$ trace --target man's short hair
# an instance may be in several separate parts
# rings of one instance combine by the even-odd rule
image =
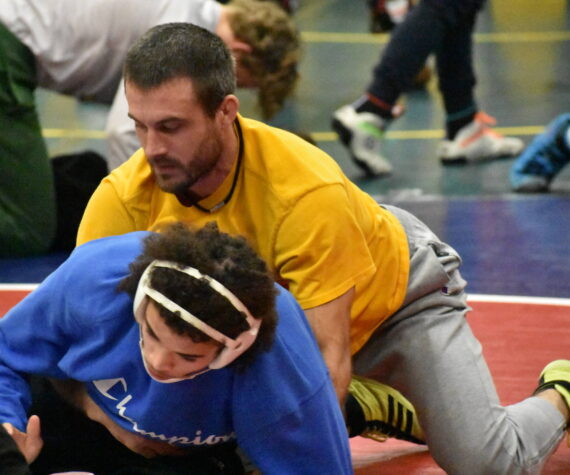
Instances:
[[[125,81],[130,82],[142,89],[153,89],[172,79],[183,77],[191,79],[199,102],[208,116],[213,116],[226,96],[235,92],[236,85],[235,66],[233,56],[224,43],[218,36],[198,26],[187,23],[169,23],[156,26],[147,31],[129,50],[125,61],[124,70]]]

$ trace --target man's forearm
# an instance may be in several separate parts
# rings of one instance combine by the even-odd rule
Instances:
[[[350,290],[341,296],[323,305],[304,310],[315,335],[331,377],[341,407],[343,407],[351,377],[350,326],[350,312],[353,299],[354,289]]]
[[[350,353],[343,355],[339,353],[339,349],[334,347],[329,350],[326,347],[322,350],[323,354],[323,358],[329,370],[330,376],[337,395],[341,407],[344,407],[344,403],[348,392],[348,388],[351,378],[351,372],[352,368],[351,363],[351,357]]]

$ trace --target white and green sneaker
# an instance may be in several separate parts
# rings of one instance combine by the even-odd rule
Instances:
[[[392,173],[392,166],[381,153],[381,147],[385,130],[387,125],[387,121],[377,115],[367,112],[358,113],[352,105],[346,105],[334,112],[332,120],[332,127],[337,133],[341,141],[349,150],[353,160],[368,176],[383,176]]]
[[[370,379],[353,375],[349,388],[349,396],[345,407],[347,423],[350,437],[357,435],[382,442],[391,437],[425,445],[425,437],[417,419],[415,411],[412,405],[401,393],[386,385]]]

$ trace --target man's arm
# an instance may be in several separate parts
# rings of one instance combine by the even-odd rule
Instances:
[[[341,407],[343,407],[351,377],[350,325],[350,311],[354,296],[354,288],[351,288],[348,292],[333,300],[322,305],[304,310],[315,335],[325,362],[328,368]]]
[[[291,291],[305,312],[330,373],[337,396],[342,404],[346,396],[351,372],[351,347],[350,343],[351,309],[355,295],[354,286],[376,273],[376,265],[371,256],[364,233],[348,199],[346,189],[339,184],[317,188],[297,200],[280,225],[276,241],[274,265],[281,280],[286,281]]]

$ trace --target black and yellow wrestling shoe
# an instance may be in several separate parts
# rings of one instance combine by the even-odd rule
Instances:
[[[386,385],[370,379],[353,375],[349,388],[349,394],[345,405],[346,419],[350,437],[361,436],[382,442],[389,438],[394,438],[425,445],[425,437],[417,419],[415,411],[412,405],[401,393]]]

